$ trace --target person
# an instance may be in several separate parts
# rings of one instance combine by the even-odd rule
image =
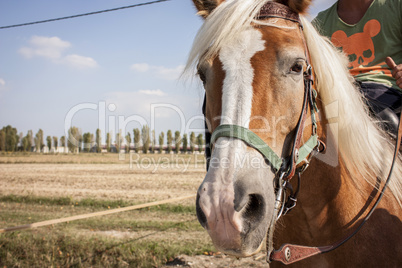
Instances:
[[[401,112],[402,86],[402,0],[339,0],[329,8],[319,13],[312,23],[321,35],[328,37],[334,45],[342,50],[349,58],[348,68],[359,86],[372,112],[384,122],[386,130],[396,133]]]

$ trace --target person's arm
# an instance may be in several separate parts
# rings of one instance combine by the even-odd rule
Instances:
[[[397,86],[398,85],[401,89],[402,87],[402,64],[396,65],[392,58],[391,57],[387,57],[386,60],[387,65],[391,68],[392,72],[392,76],[395,78]]]

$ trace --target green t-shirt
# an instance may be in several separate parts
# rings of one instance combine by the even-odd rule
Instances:
[[[337,11],[337,3],[328,9],[319,13],[312,23],[321,34],[330,38],[334,45],[342,49],[349,56],[349,68],[352,75],[359,81],[369,81],[382,83],[400,90],[391,74],[391,71],[385,62],[385,57],[391,56],[397,65],[402,63],[402,0],[374,0],[361,20],[357,23],[353,25],[347,24],[339,18]]]

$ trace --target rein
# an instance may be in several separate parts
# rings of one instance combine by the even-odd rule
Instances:
[[[399,151],[401,142],[402,134],[402,115],[399,121],[396,141],[393,159],[391,165],[388,176],[380,193],[376,201],[373,206],[367,214],[362,221],[355,229],[355,230],[345,237],[332,245],[316,247],[303,246],[290,244],[285,244],[280,247],[280,249],[274,251],[267,256],[267,262],[275,261],[279,261],[285,264],[291,264],[296,262],[319,254],[326,253],[332,251],[336,249],[351,239],[361,229],[371,216],[381,200],[392,176],[393,170]]]
[[[317,133],[317,124],[314,112],[318,112],[316,101],[317,92],[312,88],[313,81],[312,74],[312,69],[309,63],[309,55],[306,43],[302,34],[303,41],[305,46],[306,55],[307,69],[304,73],[304,97],[302,110],[295,130],[296,132],[294,139],[291,153],[287,158],[283,159],[276,154],[261,138],[249,129],[236,125],[231,125],[227,124],[218,126],[212,134],[208,130],[205,112],[206,104],[206,96],[204,99],[203,110],[205,122],[206,147],[205,152],[207,160],[207,169],[208,171],[212,145],[221,137],[225,137],[239,139],[262,154],[264,158],[271,166],[275,173],[276,196],[274,217],[271,224],[272,225],[283,215],[284,215],[296,206],[297,196],[300,187],[301,175],[308,166],[314,152],[321,152],[325,150],[325,144],[319,140]],[[392,175],[394,165],[398,155],[402,134],[402,115],[399,124],[393,161],[386,181],[375,203],[361,223],[353,232],[337,242],[328,246],[314,247],[289,244],[284,244],[277,250],[268,249],[267,262],[275,261],[279,261],[285,264],[291,264],[309,257],[334,250],[348,241],[363,227],[378,205],[383,196]],[[298,23],[302,32],[303,28],[299,15],[288,7],[282,4],[274,2],[268,2],[263,6],[257,19],[278,18]],[[308,141],[301,145],[305,120],[308,108],[310,108],[312,125],[312,133]],[[298,177],[298,188],[294,192],[289,180],[297,173]],[[285,202],[287,190],[289,190],[290,194]],[[267,234],[270,239],[273,235],[273,231]]]

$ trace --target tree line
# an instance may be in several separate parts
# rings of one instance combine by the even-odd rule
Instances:
[[[41,152],[48,151],[59,152],[58,148],[68,148],[68,151],[73,153],[84,152],[94,152],[98,153],[105,152],[114,152],[119,153],[124,149],[126,153],[133,152],[152,153],[161,152],[172,153],[189,152],[193,153],[196,151],[202,152],[205,142],[202,134],[197,135],[192,131],[189,136],[186,134],[181,135],[180,130],[173,133],[170,129],[166,133],[166,146],[165,143],[165,132],[160,132],[157,144],[156,139],[155,130],[150,130],[149,126],[144,125],[141,130],[137,128],[133,129],[132,134],[128,131],[125,135],[121,131],[113,137],[113,132],[107,132],[105,143],[102,143],[101,130],[97,129],[95,134],[88,132],[83,134],[81,129],[73,126],[69,129],[67,137],[63,136],[59,138],[55,136],[47,136],[45,140],[43,129],[39,129],[35,136],[30,129],[25,136],[22,132],[18,134],[17,129],[9,125],[0,129],[0,151],[7,152],[13,152],[18,151],[27,152],[32,151]]]

